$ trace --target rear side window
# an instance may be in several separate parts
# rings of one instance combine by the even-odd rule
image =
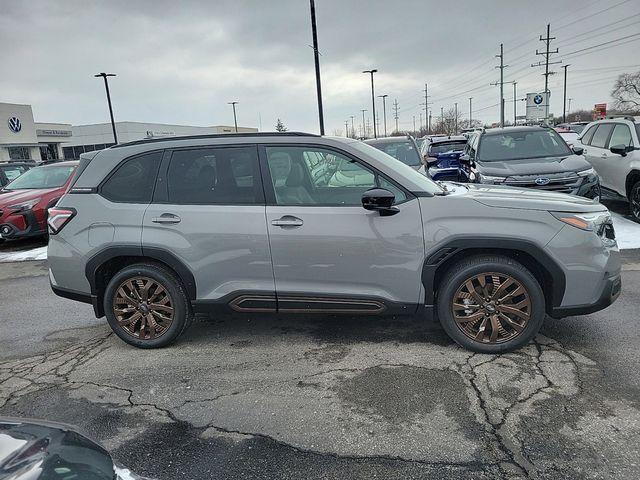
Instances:
[[[590,145],[591,140],[598,126],[599,125],[594,125],[589,128],[584,134],[581,138],[581,142],[586,145]]]
[[[118,166],[114,173],[107,180],[102,186],[100,192],[102,196],[113,202],[138,203],[150,203],[152,198],[155,183],[158,169],[162,159],[162,152],[158,151],[130,158]]]
[[[172,204],[201,204],[246,205],[264,203],[256,146],[248,147],[226,147],[176,151],[172,155],[167,176],[168,196],[168,202]]]
[[[612,130],[614,125],[612,124],[600,124],[593,137],[590,143],[591,146],[599,148],[605,148],[607,141]]]

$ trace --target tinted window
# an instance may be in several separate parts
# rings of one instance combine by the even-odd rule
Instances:
[[[102,196],[114,202],[145,203],[150,203],[153,193],[158,168],[162,159],[162,152],[153,152],[148,154],[133,157],[127,160],[118,167],[113,174],[103,185],[101,189]]]
[[[24,173],[28,168],[24,166],[9,165],[1,167],[8,181],[12,181]]]
[[[589,145],[594,134],[598,126],[599,125],[596,125],[592,126],[583,134],[581,138],[581,142],[586,145]]]
[[[396,142],[388,142],[390,141],[379,142],[371,141],[365,142],[379,150],[384,152],[405,164],[412,166],[416,166],[421,165],[420,156],[413,143],[408,140],[401,140]]]
[[[178,151],[173,153],[169,167],[167,182],[168,186],[168,202],[176,204],[210,204],[241,205],[262,203],[262,193],[256,147],[228,147]]]
[[[450,152],[460,152],[464,150],[468,142],[462,141],[458,141],[454,142],[439,142],[431,145],[428,152],[432,155],[436,155],[445,153]]]
[[[596,131],[593,136],[589,145],[593,147],[604,148],[607,144],[607,138],[609,138],[609,135],[613,129],[613,124],[609,123],[601,123]]]
[[[482,136],[477,155],[479,161],[498,161],[545,157],[569,155],[570,151],[562,138],[553,130],[518,130],[514,131],[505,131],[500,133]]]
[[[613,133],[609,142],[609,146],[622,145],[629,146],[633,146],[633,143],[630,129],[627,125],[617,124],[614,128]]]
[[[268,164],[277,204],[282,205],[331,205],[360,206],[362,194],[368,189],[376,187],[386,188],[395,194],[397,203],[406,200],[406,196],[402,190],[370,169],[351,159],[336,152],[320,148],[302,147],[266,147]]]
[[[37,189],[58,188],[65,184],[69,177],[76,167],[67,165],[65,166],[41,166],[29,170],[17,178],[6,187],[8,189]]]

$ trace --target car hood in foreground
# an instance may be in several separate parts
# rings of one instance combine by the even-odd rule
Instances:
[[[579,213],[606,211],[606,207],[592,200],[586,198],[560,193],[550,192],[533,189],[494,185],[472,184],[444,183],[453,195],[466,195],[480,203],[489,207],[564,212]]]
[[[58,189],[33,189],[11,190],[0,190],[0,207],[5,207],[5,206],[28,201],[48,194]]]
[[[570,171],[581,171],[591,168],[591,165],[585,160],[583,156],[574,155],[570,155],[565,157],[548,157],[516,160],[494,161],[476,161],[476,165],[481,174],[493,176],[497,176],[506,177],[520,175],[541,175],[558,173]]]

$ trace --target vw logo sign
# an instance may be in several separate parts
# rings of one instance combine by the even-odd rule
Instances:
[[[535,95],[533,100],[536,105],[540,105],[543,101],[543,96],[540,94],[536,94],[538,95]]]
[[[8,120],[8,125],[10,130],[15,133],[19,133],[21,130],[21,123],[18,117],[10,117]]]
[[[542,186],[546,185],[550,183],[550,179],[545,177],[537,177],[535,181],[536,185],[541,186]]]

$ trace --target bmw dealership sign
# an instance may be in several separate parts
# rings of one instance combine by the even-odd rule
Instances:
[[[8,126],[11,131],[15,133],[19,133],[22,129],[22,125],[20,119],[17,117],[13,116],[8,119]]]
[[[544,92],[540,93],[527,93],[526,98],[526,120],[535,121],[543,120],[547,117],[549,96],[550,92]]]

